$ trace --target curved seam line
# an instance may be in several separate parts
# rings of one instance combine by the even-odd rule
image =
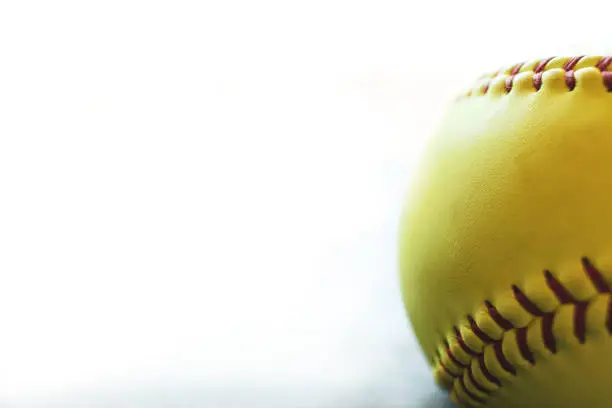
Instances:
[[[530,72],[534,74],[532,80],[536,92],[539,91],[542,85],[542,77],[543,73],[552,69],[561,69],[565,71],[565,81],[568,91],[572,91],[576,88],[575,68],[578,63],[588,56],[577,56],[573,57],[569,57],[562,67],[548,68],[546,67],[555,57],[548,58],[537,61],[534,66],[530,71],[522,71],[525,72]],[[489,93],[491,82],[496,79],[505,76],[504,87],[506,93],[510,93],[513,89],[516,76],[520,74],[521,70],[525,63],[514,64],[511,69],[503,71],[498,71],[491,76],[484,76],[487,80],[484,84],[480,86],[481,93],[474,95],[474,89],[471,89],[459,97],[459,99],[468,98],[474,96],[483,96]],[[599,60],[592,68],[597,68],[602,74],[602,84],[608,92],[612,92],[612,71],[607,70],[612,64],[612,56],[601,56]]]
[[[603,275],[587,257],[581,259],[583,272],[596,290],[596,294],[585,301],[578,301],[569,295],[569,290],[548,271],[544,269],[544,277],[550,290],[558,300],[559,304],[552,312],[543,313],[516,285],[512,285],[512,291],[518,305],[532,317],[525,327],[506,330],[500,327],[503,331],[499,339],[495,340],[482,331],[471,315],[467,315],[470,331],[477,337],[482,340],[481,335],[491,341],[484,342],[482,353],[468,354],[469,361],[463,364],[453,353],[451,349],[445,341],[443,348],[452,363],[456,365],[456,371],[460,374],[455,374],[445,366],[440,355],[437,363],[446,373],[451,373],[452,383],[448,388],[453,389],[460,385],[465,389],[465,384],[459,384],[466,372],[470,372],[471,362],[477,359],[484,377],[491,383],[501,388],[501,380],[488,369],[484,357],[485,349],[493,347],[492,355],[503,370],[511,376],[517,376],[516,369],[505,356],[502,347],[502,342],[508,333],[514,333],[517,337],[517,343],[521,357],[532,365],[536,365],[527,342],[526,330],[536,319],[541,318],[542,337],[545,347],[553,354],[557,353],[556,342],[553,331],[554,319],[563,305],[569,304],[574,305],[573,333],[581,345],[585,342],[586,318],[586,311],[590,303],[601,296],[612,293]],[[606,330],[612,335],[612,296],[610,299],[606,313]],[[468,375],[477,390],[488,389],[473,375]],[[493,309],[499,313],[489,301],[484,301],[490,316]],[[466,394],[470,399],[474,393]],[[462,400],[461,396],[457,393],[457,399]],[[492,391],[485,393],[489,397]],[[552,288],[549,282],[554,282]],[[521,331],[525,332],[524,336]]]

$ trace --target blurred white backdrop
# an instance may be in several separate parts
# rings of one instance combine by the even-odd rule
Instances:
[[[607,13],[601,9],[585,17],[561,3],[517,1],[512,4],[486,1],[448,2],[365,1],[106,1],[102,2],[21,0],[0,3],[0,406],[196,406],[225,407],[263,404],[268,407],[377,406],[423,406],[438,397],[404,316],[395,279],[395,227],[403,195],[423,143],[455,93],[482,72],[528,58],[570,53],[599,52]]]

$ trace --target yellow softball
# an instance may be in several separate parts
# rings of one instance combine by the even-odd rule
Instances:
[[[612,407],[612,89],[612,56],[554,57],[514,65],[480,78],[472,88],[453,103],[436,134],[431,139],[408,198],[400,227],[400,271],[402,292],[407,313],[437,382],[448,390],[453,401],[462,406],[506,408],[522,407],[599,408]]]

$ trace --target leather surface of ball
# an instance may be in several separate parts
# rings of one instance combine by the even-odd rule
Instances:
[[[453,401],[461,406],[506,407],[579,407],[602,408],[612,406],[609,381],[612,377],[612,147],[612,71],[612,58],[603,56],[547,58],[510,66],[480,78],[473,87],[453,103],[437,132],[431,138],[406,203],[400,227],[400,273],[403,298],[409,318],[437,382],[448,390]]]

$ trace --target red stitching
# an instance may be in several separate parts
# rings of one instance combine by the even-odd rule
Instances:
[[[520,72],[520,70],[524,64],[525,63],[520,63],[518,64],[517,64],[512,68],[510,76],[506,79],[505,86],[506,91],[509,92],[512,90],[513,85],[515,76]]]
[[[608,306],[606,322],[606,327],[607,329],[609,334],[612,334],[612,297],[610,297],[610,300]]]
[[[565,72],[565,82],[569,91],[573,91],[577,84],[575,73],[575,67],[586,56],[577,56],[571,58],[566,61],[562,68]],[[606,56],[601,58],[595,66],[601,72],[603,84],[608,92],[612,92],[612,71],[608,71],[608,67],[612,64],[612,56]],[[542,77],[546,67],[555,57],[551,57],[540,61],[533,67],[533,85],[536,91],[540,91],[542,84]],[[520,63],[513,66],[508,77],[505,80],[504,87],[506,92],[510,93],[513,88],[516,75],[518,75],[523,67],[525,63]],[[483,86],[483,94],[487,94],[490,88],[490,80]],[[498,71],[493,75],[493,79],[503,73]],[[467,96],[472,96],[472,91],[468,91]]]
[[[603,81],[606,88],[608,92],[612,92],[612,71],[604,71],[606,72],[602,72]]]
[[[452,362],[457,366],[464,369],[468,367],[469,366],[465,364],[460,362],[453,354],[449,346],[447,344],[446,349],[446,351],[447,355]]]
[[[529,348],[527,338],[527,329],[528,328],[525,327],[517,329],[516,334],[516,340],[522,357],[532,365],[535,365],[535,360],[533,354]]]
[[[550,57],[550,58],[540,61],[534,68],[534,72],[535,74],[533,78],[533,82],[535,89],[539,91],[541,88],[543,71],[545,70],[546,66],[554,57]]]
[[[578,57],[574,57],[570,59],[564,64],[563,69],[566,71],[565,76],[565,81],[567,86],[570,91],[574,90],[576,85],[576,80],[574,72],[575,67],[584,56],[580,56]]]
[[[541,72],[539,72],[535,74],[533,78],[533,82],[535,89],[539,91],[541,89],[542,83],[542,79],[543,73]]]
[[[507,93],[511,92],[513,86],[514,78],[513,76],[506,78],[505,83],[505,89]]]
[[[565,73],[565,82],[569,90],[572,91],[575,89],[576,84],[575,71],[572,70]]]
[[[515,65],[511,71],[511,75],[517,75],[520,71],[520,70],[524,64],[525,63],[519,63]]]
[[[561,304],[570,304],[574,305],[573,324],[573,334],[581,344],[586,343],[586,317],[590,301],[578,301],[572,296],[570,291],[557,279],[551,271],[545,269],[544,274],[547,285],[559,300]],[[541,336],[544,346],[553,354],[557,353],[557,342],[553,330],[554,321],[558,310],[546,313],[539,309],[516,285],[512,285],[512,291],[516,300],[522,308],[536,317],[541,317]],[[506,332],[514,329],[519,351],[522,357],[532,365],[536,364],[533,352],[529,348],[527,337],[528,327],[515,328],[512,323],[502,316],[492,303],[486,299],[484,303],[492,319]],[[477,402],[484,401],[469,391],[465,386],[464,374],[468,377],[473,384],[475,389],[487,395],[491,393],[474,375],[471,364],[460,363],[456,358],[445,341],[447,356],[464,372],[456,375],[451,371],[440,361],[440,366],[463,387],[467,396]],[[517,376],[517,368],[511,364],[503,351],[503,337],[499,340],[495,340],[482,331],[470,314],[467,318],[472,332],[486,344],[492,344],[495,358],[504,371]],[[610,286],[602,273],[587,257],[583,257],[581,261],[584,272],[599,294],[612,294]],[[465,343],[458,328],[453,327],[460,346],[467,353],[476,359],[484,376],[489,382],[498,386],[502,385],[500,379],[493,375],[486,366],[484,352],[478,353],[468,347]],[[610,297],[606,313],[606,330],[612,335],[612,295]],[[571,66],[577,64],[579,60],[568,61],[567,65]]]
[[[534,72],[536,73],[540,73],[544,71],[547,65],[550,61],[554,59],[554,57],[549,57],[551,58],[548,58],[539,62],[534,68]]]
[[[559,300],[561,304],[576,303],[576,302],[570,293],[552,274],[549,270],[545,270],[544,273],[547,284],[552,291]]]
[[[480,329],[475,321],[471,315],[468,315],[467,318],[470,324],[470,326],[472,330],[480,339],[482,341],[487,344],[489,343],[493,343],[495,340],[489,336]]]
[[[516,285],[512,285],[512,290],[515,298],[521,306],[524,309],[534,316],[540,317],[544,316],[544,312],[541,311]]]
[[[483,374],[487,379],[490,382],[498,386],[501,386],[501,381],[490,372],[486,366],[486,364],[484,360],[484,354],[478,357],[478,359],[479,365]]]
[[[479,353],[473,350],[465,343],[459,330],[456,326],[454,329],[457,341],[461,348],[468,354],[472,356],[477,356],[481,353]]]
[[[596,66],[596,68],[600,70],[601,71],[606,71],[609,65],[612,64],[612,56],[609,56],[602,58]]]
[[[554,355],[557,351],[556,344],[556,340],[554,336],[553,329],[553,324],[555,316],[554,313],[550,313],[545,315],[542,319],[541,325],[542,329],[542,336],[544,344]]]
[[[566,71],[570,71],[574,70],[575,66],[577,65],[580,60],[584,58],[584,56],[576,56],[578,57],[573,57],[571,58],[564,64],[563,69]]]
[[[600,271],[595,268],[587,257],[583,257],[581,260],[584,270],[598,292],[603,293],[611,293],[610,287],[603,276]]]
[[[487,300],[484,303],[487,308],[489,313],[492,318],[503,330],[508,331],[514,328],[513,324],[508,320],[502,316],[492,303]]]
[[[484,399],[477,396],[470,391],[469,390],[466,385],[463,377],[458,378],[459,382],[459,383],[468,397],[473,400],[479,403],[484,402]]]
[[[473,373],[471,366],[467,369],[467,374],[475,388],[479,391],[485,394],[490,395],[490,391],[483,387],[476,379]]]
[[[512,364],[508,361],[503,352],[502,347],[502,343],[503,342],[499,341],[494,344],[494,351],[497,359],[503,369],[508,372],[515,376],[516,376],[516,370]]]
[[[486,94],[488,91],[490,86],[490,82],[488,82],[484,85],[483,89],[483,93]]]
[[[586,339],[586,314],[588,306],[588,302],[580,302],[575,305],[574,314],[574,333],[577,338],[581,344],[584,344]]]
[[[454,373],[446,367],[442,361],[440,359],[439,363],[442,368],[447,374],[448,375],[453,378],[457,378],[459,375]]]

